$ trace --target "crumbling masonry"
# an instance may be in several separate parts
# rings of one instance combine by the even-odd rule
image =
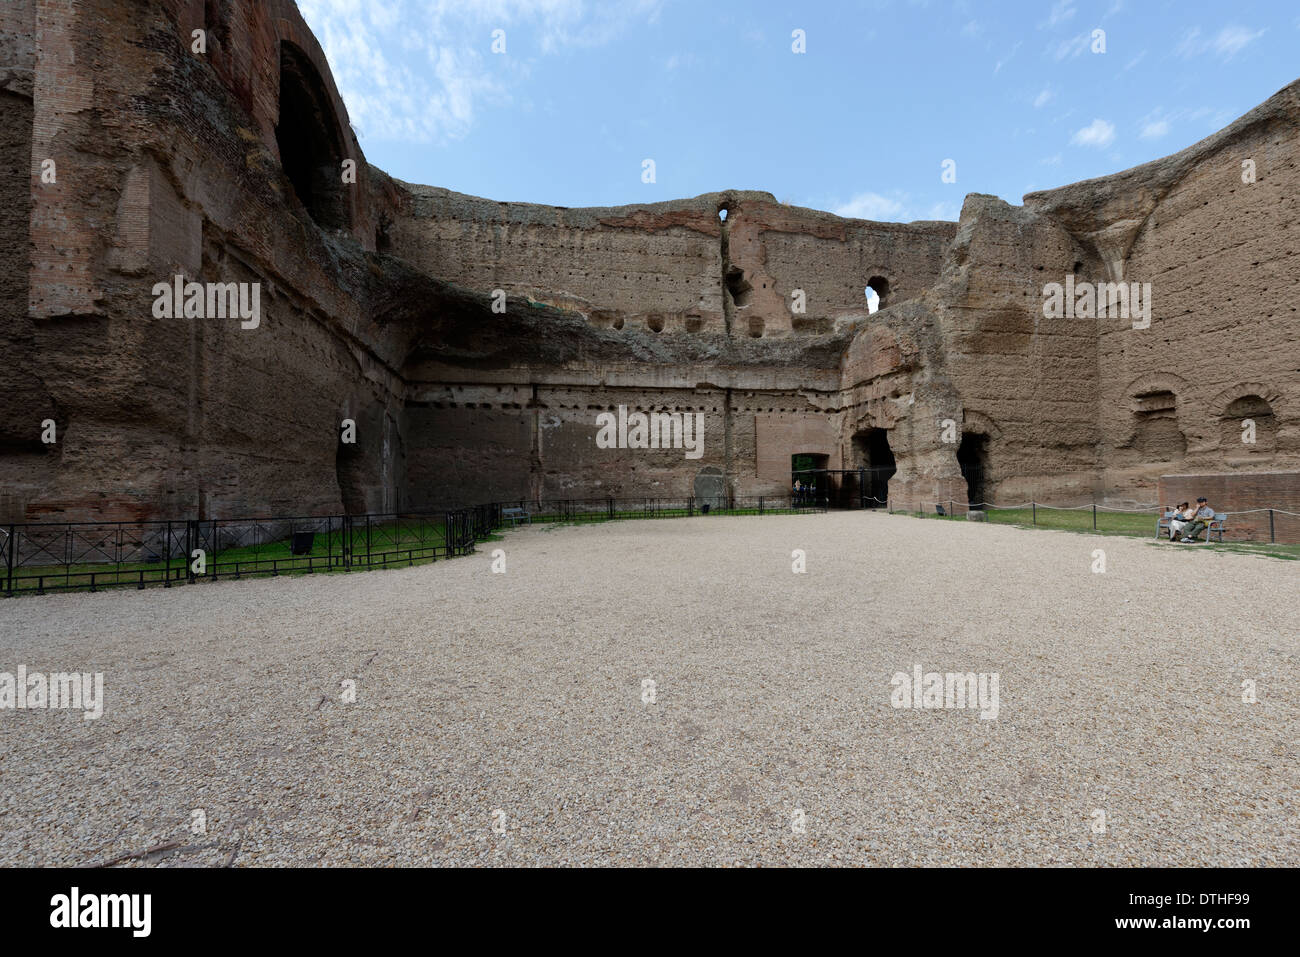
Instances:
[[[887,495],[897,507],[952,499],[1153,502],[1160,475],[1214,472],[1230,491],[1260,484],[1300,505],[1300,188],[1297,160],[1300,83],[1284,89],[1224,130],[1173,156],[1115,175],[1027,196],[1021,208],[987,195],[968,195],[958,222],[875,223],[784,205],[765,192],[729,191],[664,203],[581,210],[499,202],[398,181],[366,163],[320,48],[291,0],[8,0],[0,9],[0,397],[0,521],[66,520],[376,511],[529,497],[680,496],[715,486],[746,494],[787,495],[794,454],[835,469],[895,464]],[[596,415],[618,408],[704,413],[704,455],[597,448]],[[1044,318],[1044,286],[1064,279],[1151,284],[1150,328],[1120,317]],[[261,320],[155,317],[156,283],[259,283]],[[356,445],[340,442],[342,420],[356,421]],[[881,311],[868,315],[866,286],[881,295]],[[206,30],[206,50],[194,52],[194,30]],[[1240,441],[1248,419],[1257,441]]]

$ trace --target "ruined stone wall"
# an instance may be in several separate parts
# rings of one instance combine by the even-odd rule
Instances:
[[[0,394],[3,398],[3,413],[0,417],[0,522],[20,520],[26,502],[50,482],[58,466],[58,447],[41,443],[41,422],[57,416],[53,397],[31,370],[36,339],[32,322],[27,313],[30,192],[31,150],[35,53],[34,34],[35,0],[16,0],[0,9]]]
[[[1063,278],[1082,257],[1077,243],[1058,223],[992,197],[973,195],[965,202],[960,229],[941,283],[933,292],[940,323],[943,356],[940,366],[958,396],[960,408],[947,411],[960,424],[959,441],[971,435],[985,436],[984,500],[1010,504],[1034,498],[1046,501],[1091,501],[1096,466],[1096,399],[1098,384],[1095,323],[1088,320],[1048,320],[1043,316],[1043,285]]]
[[[1096,399],[1101,479],[1106,494],[1153,501],[1159,474],[1172,471],[1263,470],[1300,467],[1300,422],[1295,404],[1300,394],[1300,313],[1300,248],[1295,225],[1300,208],[1300,90],[1293,84],[1224,130],[1178,154],[1113,176],[1027,197],[1026,203],[1066,225],[1088,249],[1090,278],[1152,284],[1151,327],[1142,329],[1119,317],[1096,321],[1099,386]],[[1242,419],[1254,420],[1256,443],[1242,443]]]
[[[353,503],[374,509],[393,505],[400,482],[401,383],[394,370],[402,350],[367,308],[377,214],[361,158],[318,46],[289,0],[260,3],[159,2],[141,6],[126,18],[117,3],[64,4],[39,0],[35,6],[35,94],[32,120],[29,309],[35,347],[21,362],[22,374],[58,400],[59,468],[39,494],[13,506],[32,520],[337,511],[344,505],[337,459],[340,420],[356,417],[364,456],[350,478]],[[281,169],[278,142],[282,44],[290,44],[317,69],[321,112],[302,121],[328,126],[343,155],[357,158],[362,181],[340,192],[351,226],[324,232],[299,200]],[[259,283],[261,312],[258,328],[244,329],[236,318],[155,318],[153,286],[179,274],[189,281]],[[47,157],[58,163],[57,183],[40,182],[40,164]],[[193,52],[191,30],[207,29],[208,51]]]
[[[388,230],[392,253],[439,278],[482,292],[497,288],[582,312],[601,328],[644,329],[662,334],[723,332],[756,337],[830,332],[837,317],[866,315],[865,287],[871,279],[884,280],[895,303],[919,294],[937,279],[944,251],[956,228],[952,223],[887,224],[845,219],[826,213],[779,204],[766,192],[729,191],[669,202],[609,208],[570,209],[522,203],[499,203],[435,188],[402,184],[401,214]],[[797,288],[805,293],[806,312],[794,314],[791,295]]]
[[[549,364],[532,360],[471,368],[446,363],[445,358],[415,358],[406,368],[410,399],[407,412],[408,486],[411,504],[422,507],[516,498],[682,498],[692,495],[702,471],[716,472],[733,493],[743,495],[787,495],[791,454],[805,450],[800,436],[772,436],[764,453],[785,464],[760,472],[755,422],[760,416],[823,421],[837,391],[836,348],[817,353],[784,351],[801,359],[773,370],[761,344],[751,341],[731,352],[722,336],[702,362],[699,352],[676,351],[635,362],[622,355],[630,341],[619,332],[589,329],[581,318],[573,319],[580,365],[557,355]],[[617,412],[621,405],[629,412],[702,414],[704,430],[700,457],[687,457],[684,449],[599,448],[596,441],[598,415]],[[649,333],[634,333],[631,341],[638,349],[665,342]],[[837,426],[819,432],[832,452]]]
[[[480,292],[502,291],[579,312],[594,329],[611,332],[621,347],[617,387],[587,363],[566,372],[519,354],[502,379],[524,394],[541,381],[534,415],[510,415],[518,401],[499,411],[491,401],[452,411],[445,396],[474,378],[452,368],[442,384],[412,372],[410,500],[420,502],[441,488],[442,476],[468,474],[468,462],[479,463],[493,489],[523,495],[681,496],[690,494],[700,468],[721,469],[736,494],[787,494],[791,455],[808,450],[810,433],[836,468],[842,465],[836,387],[831,381],[810,392],[797,370],[809,367],[791,342],[851,333],[851,324],[866,318],[865,286],[873,279],[890,301],[904,301],[933,284],[955,226],[948,223],[872,224],[779,204],[767,193],[732,191],[666,203],[602,209],[565,209],[485,200],[437,189],[400,184],[400,213],[386,231],[389,252],[423,270]],[[596,413],[622,405],[643,410],[709,410],[708,459],[702,462],[646,462],[647,456],[594,449]],[[666,375],[647,351],[656,337],[670,345],[689,339],[714,360],[692,376]],[[777,341],[734,381],[727,372],[727,345],[737,339]],[[768,428],[760,449],[756,417],[774,415],[811,426]],[[463,439],[478,430],[493,437],[485,449],[464,450]],[[563,441],[546,441],[548,432],[529,417],[554,424]],[[425,396],[441,390],[443,405],[424,409]],[[801,312],[794,311],[794,290],[801,292]]]
[[[1158,475],[1172,471],[1292,471],[1300,467],[1300,363],[1296,342],[1297,85],[1291,86],[1222,132],[1173,157],[1102,179],[1029,196],[1021,208],[984,195],[968,196],[959,223],[878,224],[780,204],[767,192],[728,191],[664,203],[583,210],[497,202],[398,181],[366,164],[322,54],[291,0],[148,0],[125,15],[113,0],[13,0],[0,18],[0,255],[4,414],[0,427],[0,519],[201,517],[438,507],[505,498],[684,497],[706,487],[748,496],[788,494],[790,456],[815,453],[832,468],[896,467],[887,494],[896,508],[981,495],[994,502],[1149,500]],[[1147,330],[1112,318],[1045,319],[1043,286],[1066,278],[1151,282],[1154,314]],[[597,415],[619,409],[705,413],[705,452],[596,448]],[[255,330],[234,318],[154,317],[154,286],[179,274],[185,280],[258,284],[261,312]],[[339,444],[342,419],[356,419],[357,446]],[[56,420],[59,442],[38,441],[44,418]],[[866,285],[881,293],[882,309],[868,316]],[[41,180],[45,159],[57,162],[57,181]],[[194,29],[206,29],[207,50],[192,50]],[[1243,184],[1240,164],[1250,159],[1257,179]],[[355,183],[342,178],[344,161],[355,161]],[[1258,441],[1239,442],[1248,421]]]
[[[939,280],[917,298],[877,314],[859,335],[845,360],[846,448],[867,429],[885,428],[900,465],[890,493],[901,508],[963,495],[974,486],[963,479],[965,438],[979,437],[980,495],[1002,505],[1024,501],[1150,503],[1161,472],[1215,468],[1257,471],[1300,466],[1300,424],[1294,406],[1300,391],[1300,354],[1296,339],[1300,278],[1290,237],[1297,207],[1296,153],[1300,143],[1300,86],[1294,84],[1219,133],[1172,157],[1112,176],[1026,197],[1024,208],[979,195],[968,196]],[[1045,285],[1149,282],[1151,313],[1047,319],[1043,310]],[[945,419],[961,424],[954,443],[937,439]],[[1243,164],[1249,159],[1254,182],[1243,182]]]

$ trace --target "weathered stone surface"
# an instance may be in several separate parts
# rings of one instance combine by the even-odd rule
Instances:
[[[0,13],[0,306],[1,310],[0,520],[220,516],[430,507],[518,497],[688,496],[701,487],[757,495],[787,494],[791,455],[814,454],[830,468],[895,467],[887,493],[897,508],[952,501],[1152,501],[1159,475],[1176,472],[1297,473],[1300,457],[1300,347],[1296,343],[1299,84],[1288,87],[1223,131],[1176,155],[1120,174],[1026,197],[1022,208],[982,194],[967,197],[959,223],[878,224],[780,204],[767,192],[727,191],[664,203],[583,210],[498,202],[399,181],[366,163],[320,49],[291,0],[145,0],[127,17],[114,5],[11,0]],[[704,414],[704,452],[597,448],[596,416],[619,408]],[[179,275],[198,283],[258,283],[262,315],[255,329],[221,318],[154,318],[154,285]],[[1115,318],[1044,319],[1044,284],[1081,281],[1151,283],[1151,327]],[[191,52],[191,30],[208,29],[208,52]],[[342,420],[356,421],[357,445],[339,443]],[[44,419],[57,421],[58,442],[40,442]],[[869,315],[864,288],[881,292],[882,310]],[[44,159],[57,161],[58,182],[42,182]],[[1256,182],[1241,181],[1245,159],[1256,163]],[[356,162],[355,184],[340,175],[345,160]],[[1239,441],[1249,419],[1258,441]]]

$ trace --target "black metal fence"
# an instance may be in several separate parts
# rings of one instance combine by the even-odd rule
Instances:
[[[14,524],[0,526],[1,594],[94,591],[114,587],[148,587],[257,576],[319,573],[412,564],[466,554],[509,521],[579,522],[717,514],[774,514],[825,510],[828,502],[813,497],[787,498],[722,496],[714,498],[577,499],[501,502],[449,510],[357,515],[165,521]]]
[[[791,474],[792,487],[797,485],[802,491],[798,494],[825,499],[832,507],[840,509],[867,509],[886,508],[888,504],[888,482],[896,472],[895,467],[862,467],[855,469],[812,469],[794,470]]]

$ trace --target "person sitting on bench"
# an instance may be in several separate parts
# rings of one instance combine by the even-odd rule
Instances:
[[[1198,497],[1197,502],[1197,507],[1192,517],[1191,523],[1184,528],[1184,536],[1181,540],[1182,543],[1193,543],[1197,535],[1202,531],[1214,520],[1215,511],[1209,506],[1206,497]]]
[[[1172,514],[1169,525],[1169,537],[1171,541],[1177,540],[1180,533],[1194,516],[1195,512],[1191,507],[1189,502],[1184,502],[1171,509]]]

